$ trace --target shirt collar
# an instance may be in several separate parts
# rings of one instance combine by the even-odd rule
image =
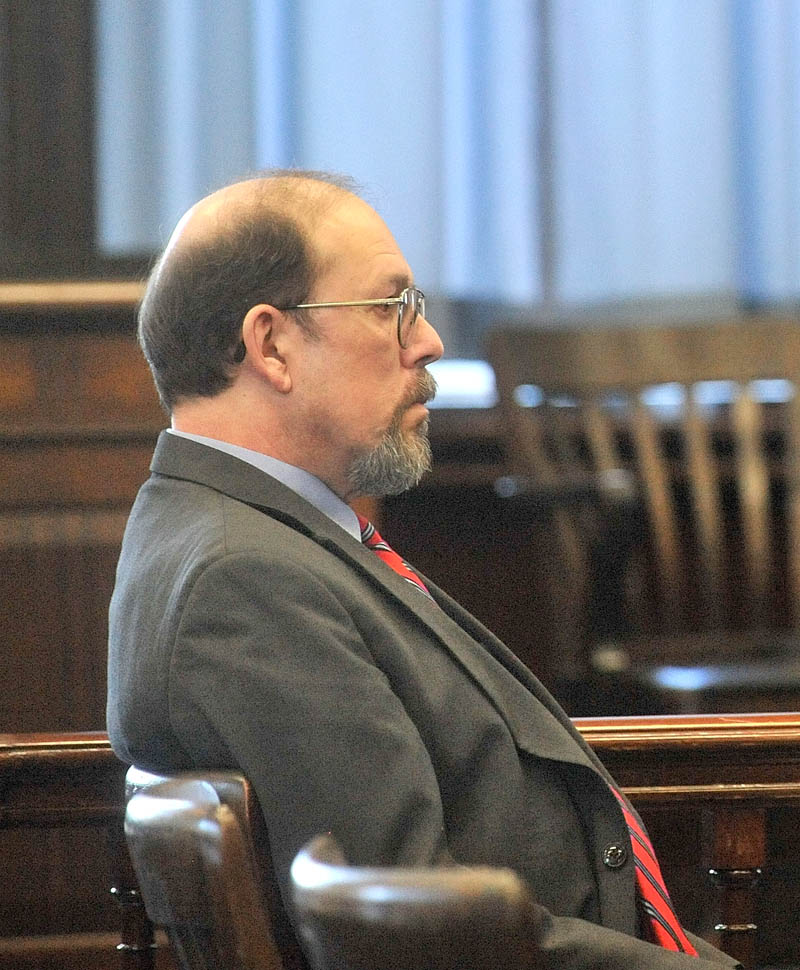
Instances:
[[[357,514],[319,479],[305,470],[261,453],[216,439],[176,430],[169,428],[168,433],[186,438],[221,451],[248,463],[281,482],[305,499],[360,542],[361,534]]]

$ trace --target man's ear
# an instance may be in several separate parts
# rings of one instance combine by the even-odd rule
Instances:
[[[287,328],[292,325],[286,313],[266,304],[257,304],[249,309],[242,323],[242,339],[246,352],[246,362],[279,392],[286,393],[291,390],[292,383],[287,360],[284,355],[287,339]]]

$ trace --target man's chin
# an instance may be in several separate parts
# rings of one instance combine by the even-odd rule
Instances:
[[[406,431],[407,436],[413,439],[423,439],[427,442],[429,435],[430,420],[426,408],[425,414],[420,416],[418,420],[413,423]]]
[[[423,476],[431,467],[431,450],[428,438],[428,418],[426,417],[413,428],[406,429],[396,426],[391,429],[377,446],[357,459],[351,467],[349,477],[351,485],[357,494],[379,497],[399,494],[417,485]]]

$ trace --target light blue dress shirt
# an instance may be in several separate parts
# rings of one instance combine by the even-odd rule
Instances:
[[[252,465],[276,479],[301,496],[360,542],[361,534],[357,514],[320,480],[305,470],[261,453],[219,440],[176,430],[169,428],[168,432],[217,449]]]

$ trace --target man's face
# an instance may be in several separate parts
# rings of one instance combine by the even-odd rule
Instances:
[[[437,332],[420,316],[405,349],[397,340],[396,307],[392,307],[334,308],[312,310],[320,339],[307,341],[297,387],[302,395],[302,427],[313,455],[312,468],[339,494],[347,498],[360,494],[395,494],[415,484],[430,464],[425,402],[433,396],[436,386],[424,366],[441,356],[443,348]],[[411,271],[386,225],[368,205],[350,196],[327,214],[314,231],[314,243],[325,265],[307,302],[330,302],[394,297],[413,282]]]

